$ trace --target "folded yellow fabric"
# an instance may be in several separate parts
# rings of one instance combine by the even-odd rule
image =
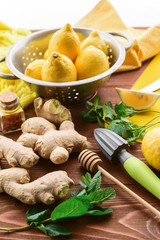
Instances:
[[[11,91],[16,92],[20,100],[20,102],[23,108],[25,107],[34,101],[34,100],[38,95],[36,91],[37,90],[30,86],[30,84],[20,79],[18,80],[6,80],[2,78],[0,78],[0,93],[8,91]],[[0,23],[0,58],[6,56],[7,53],[10,47],[16,42],[23,37],[31,33],[31,32],[25,29],[14,29],[1,22]],[[0,72],[11,74],[5,62],[1,62],[3,63],[0,63]]]
[[[131,36],[133,40],[133,44],[131,48],[127,51],[125,60],[123,64],[118,70],[119,71],[127,71],[135,69],[140,67],[143,61],[144,61],[154,56],[160,52],[160,25],[155,26],[151,27],[146,30],[141,30],[130,28],[127,27],[123,22],[113,7],[108,0],[101,0],[91,11],[76,24],[78,26],[89,27],[97,29],[104,31],[119,31],[123,31]]]
[[[160,54],[158,54],[150,63],[141,75],[136,82],[132,87],[133,90],[139,90],[153,82],[159,78],[160,78]],[[136,115],[131,118],[132,122],[138,125],[144,125],[159,115],[159,117],[154,120],[153,122],[155,122],[160,121],[160,117],[160,113],[148,112],[149,113],[145,113],[137,115]],[[160,112],[160,98],[159,98],[152,107],[148,108],[151,110],[158,111]],[[151,128],[160,127],[160,123],[159,123],[155,125],[146,130],[147,131],[151,129]],[[160,89],[156,91],[156,92],[160,94]]]

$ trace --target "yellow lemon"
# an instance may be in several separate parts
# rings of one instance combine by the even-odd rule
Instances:
[[[48,49],[47,49],[44,54],[43,58],[46,60],[49,56],[49,54]]]
[[[120,98],[125,105],[134,107],[134,108],[138,110],[145,109],[146,109],[152,106],[160,96],[160,94],[154,93],[147,93],[134,90],[123,89],[121,88],[116,88],[117,93],[118,93]]]
[[[108,49],[106,43],[102,40],[97,31],[93,31],[81,44],[80,49],[81,50],[85,49],[87,46],[92,45],[103,51],[107,56],[108,54]]]
[[[92,77],[100,74],[104,72],[109,69],[109,63],[108,59],[104,53],[99,49],[91,45],[90,45],[82,51],[80,53],[76,59],[75,61],[75,65],[77,70],[77,79],[80,80]]]
[[[63,28],[55,32],[50,40],[48,49],[48,53],[49,55],[53,52],[58,52],[68,57],[69,57],[73,62],[79,53],[80,49],[80,43],[81,43],[78,36],[74,30],[72,28],[70,24],[66,24]]]
[[[42,79],[41,74],[42,67],[45,61],[44,59],[38,59],[40,60],[36,60],[30,63],[25,70],[25,75],[35,79],[41,80]]]
[[[54,82],[65,82],[76,81],[77,77],[77,72],[75,67],[72,61],[67,57],[59,53],[55,52],[53,52],[48,58],[43,65],[42,70],[42,79],[43,81]]]
[[[151,130],[147,132],[142,141],[142,152],[145,158],[150,165],[151,166],[157,170],[159,170],[160,172],[160,127],[156,127],[158,128],[151,129]]]

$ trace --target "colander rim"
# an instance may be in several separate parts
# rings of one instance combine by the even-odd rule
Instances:
[[[117,48],[118,46],[119,54],[118,58],[116,61],[108,70],[100,74],[93,77],[81,80],[70,82],[48,82],[31,78],[20,72],[14,65],[12,61],[12,57],[15,51],[16,47],[23,43],[28,42],[28,41],[44,34],[44,35],[48,33],[49,34],[56,31],[60,29],[61,28],[56,28],[50,29],[40,30],[30,34],[31,35],[26,36],[15,43],[10,49],[6,57],[6,63],[8,67],[13,74],[19,78],[24,80],[29,83],[31,83],[37,85],[49,87],[67,87],[83,85],[89,83],[95,82],[101,79],[111,75],[114,72],[121,66],[125,58],[126,52],[124,47],[113,35],[108,32],[104,32],[96,29],[84,27],[73,27],[74,30],[85,31],[98,31],[105,39],[105,36],[109,37],[112,43],[112,44],[116,44]]]

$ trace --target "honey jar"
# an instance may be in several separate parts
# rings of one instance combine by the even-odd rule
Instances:
[[[20,130],[21,126],[21,125],[25,120],[25,115],[23,110],[20,104],[18,96],[13,92],[5,92],[0,95],[0,117],[1,127],[2,131],[4,134]]]

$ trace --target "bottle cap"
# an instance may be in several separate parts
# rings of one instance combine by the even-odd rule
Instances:
[[[17,93],[11,92],[5,92],[1,94],[0,95],[0,102],[3,104],[8,105],[13,104],[17,102],[17,98],[18,98],[16,94]]]

